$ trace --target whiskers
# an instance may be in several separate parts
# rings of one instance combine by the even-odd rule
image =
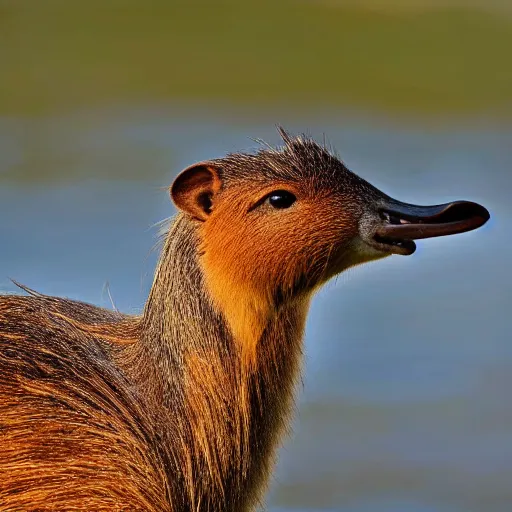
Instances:
[[[103,296],[106,293],[110,301],[113,310],[117,313],[119,313],[119,311],[114,301],[111,293],[110,284],[107,280],[103,286],[102,293]]]
[[[147,264],[150,257],[155,253],[160,253],[165,243],[173,217],[174,216],[169,216],[149,226],[148,231],[156,230],[155,242],[149,250],[144,259],[144,267],[147,268]],[[140,284],[142,290],[144,287],[144,282],[148,275],[146,270],[141,276],[141,280]]]
[[[162,248],[168,233],[171,222],[173,217],[170,216],[157,222],[150,226],[149,230],[156,230],[156,240],[147,255],[146,259],[152,254],[156,251],[158,251]]]

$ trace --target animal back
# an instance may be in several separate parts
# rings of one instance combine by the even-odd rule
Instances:
[[[127,510],[160,511],[171,510],[163,467],[151,427],[150,416],[130,382],[114,362],[113,354],[121,345],[133,342],[137,335],[137,320],[81,303],[41,296],[24,297],[4,296],[0,298],[0,510],[73,510],[106,511]]]

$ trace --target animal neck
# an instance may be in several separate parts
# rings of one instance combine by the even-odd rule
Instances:
[[[308,300],[302,299],[283,305],[269,320],[257,343],[255,360],[249,365],[245,364],[243,340],[234,338],[225,315],[216,305],[207,288],[199,259],[197,225],[185,216],[179,214],[170,228],[143,317],[141,338],[127,358],[132,377],[147,397],[151,397],[164,420],[157,423],[166,426],[171,453],[170,458],[183,473],[181,484],[185,488],[175,490],[175,495],[186,495],[191,510],[243,510],[257,498],[258,491],[271,468],[274,450],[291,405],[294,385],[300,364],[301,346]]]

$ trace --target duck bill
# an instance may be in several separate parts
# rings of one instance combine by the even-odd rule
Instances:
[[[380,207],[380,213],[382,220],[376,228],[374,238],[377,243],[392,249],[389,251],[401,254],[412,254],[416,248],[413,240],[449,235],[471,231],[485,224],[490,217],[489,213],[486,208],[476,203],[467,201],[459,201],[433,206],[417,206],[389,199]]]

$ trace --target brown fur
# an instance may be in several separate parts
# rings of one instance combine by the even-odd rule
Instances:
[[[376,190],[346,169],[340,161],[312,141],[290,138],[283,133],[286,145],[282,151],[267,149],[253,155],[236,154],[186,171],[177,181],[172,196],[182,209],[169,230],[147,304],[141,317],[129,317],[77,302],[34,294],[27,297],[9,296],[0,297],[0,510],[113,510],[238,512],[252,510],[259,500],[273,462],[274,453],[289,413],[300,363],[302,337],[309,301],[315,289],[335,274],[352,265],[383,255],[356,250],[357,222],[365,207],[360,197],[375,198]],[[262,201],[270,191],[281,188],[293,191],[299,200],[293,209],[274,211]]]
[[[165,510],[166,501],[162,491],[165,487],[165,477],[158,454],[151,449],[152,430],[147,427],[146,414],[143,405],[133,398],[129,383],[124,375],[107,361],[113,339],[120,339],[120,325],[131,338],[137,329],[137,320],[109,314],[91,306],[43,297],[2,297],[0,304],[0,510]],[[100,327],[106,338],[97,335]]]

